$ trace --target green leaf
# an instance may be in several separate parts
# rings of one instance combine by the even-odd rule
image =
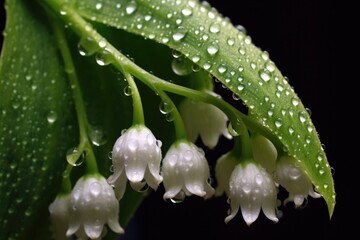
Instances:
[[[58,190],[62,172],[66,162],[65,157],[68,145],[73,141],[74,133],[71,123],[73,112],[71,105],[71,94],[62,68],[62,64],[50,34],[51,31],[43,14],[44,12],[41,6],[25,1],[7,1],[7,19],[5,36],[0,63],[0,172],[0,239],[19,239],[37,235],[40,230],[48,231],[48,227],[41,229],[39,225],[47,226],[48,218],[48,203],[53,200]]]
[[[296,158],[300,167],[306,171],[319,193],[321,193],[328,205],[329,214],[332,215],[335,204],[335,191],[330,167],[314,126],[307,111],[301,101],[273,62],[269,58],[268,53],[263,52],[252,43],[251,38],[240,31],[206,2],[201,3],[193,0],[170,0],[166,1],[160,0],[150,1],[146,0],[100,1],[96,0],[82,1],[73,0],[72,2],[80,15],[86,18],[140,35],[166,45],[181,52],[191,60],[210,73],[218,79],[233,92],[239,96],[252,112],[263,120],[265,125],[279,138],[288,154]]]

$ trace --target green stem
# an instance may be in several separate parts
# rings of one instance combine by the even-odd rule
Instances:
[[[183,139],[187,139],[187,135],[184,123],[180,114],[177,108],[173,102],[170,98],[164,91],[160,90],[157,91],[157,92],[161,98],[165,103],[170,105],[171,111],[169,114],[171,114],[174,119],[174,122],[176,134],[176,139],[178,140]]]
[[[124,70],[123,73],[125,77],[126,78],[130,88],[131,88],[131,94],[133,102],[133,124],[136,125],[136,124],[143,125],[145,124],[144,120],[144,116],[142,104],[140,94],[138,90],[137,86],[132,76],[128,72]]]
[[[79,129],[80,141],[78,148],[79,157],[85,151],[86,155],[87,173],[97,173],[98,171],[97,165],[94,153],[90,142],[87,133],[86,128],[88,125],[85,108],[85,104],[84,104],[81,90],[79,84],[74,65],[72,59],[70,51],[67,44],[65,35],[63,30],[55,20],[53,20],[53,28],[64,63],[65,71],[67,74],[73,94],[78,122]],[[69,173],[65,177],[69,178]],[[69,171],[72,169],[66,169]]]

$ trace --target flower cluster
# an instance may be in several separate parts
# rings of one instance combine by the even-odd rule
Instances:
[[[53,231],[53,235],[54,239],[66,239],[74,234],[81,239],[100,239],[106,232],[104,225],[107,224],[111,230],[117,233],[123,233],[124,231],[119,224],[118,220],[119,212],[119,203],[116,198],[113,189],[107,182],[105,178],[99,175],[89,176],[86,175],[77,181],[71,193],[67,195],[59,195],[49,207],[49,211],[51,216]]]
[[[127,183],[136,191],[141,191],[147,186],[156,190],[162,181],[165,189],[163,198],[173,201],[181,201],[187,196],[195,195],[207,199],[213,196],[227,195],[230,201],[230,213],[225,219],[226,224],[233,219],[240,209],[243,218],[248,226],[258,219],[261,210],[267,218],[274,222],[278,222],[277,213],[277,195],[280,185],[290,193],[284,204],[292,200],[296,207],[302,206],[303,202],[309,195],[315,198],[321,196],[313,190],[313,186],[306,173],[296,166],[296,160],[292,157],[282,154],[278,155],[278,151],[270,140],[259,134],[253,132],[247,139],[249,143],[242,146],[247,146],[248,153],[244,155],[236,143],[233,150],[221,156],[216,162],[215,173],[217,183],[216,190],[212,187],[210,181],[210,169],[203,150],[195,145],[195,141],[199,135],[204,144],[210,148],[214,148],[222,134],[228,138],[232,138],[227,128],[228,117],[217,108],[209,104],[189,100],[185,100],[181,105],[181,114],[184,121],[189,139],[183,137],[178,139],[171,145],[162,160],[161,141],[156,139],[152,131],[143,124],[136,124],[122,133],[113,146],[112,154],[113,174],[106,179],[99,175],[86,175],[78,180],[71,193],[67,195],[59,195],[49,207],[53,223],[53,234],[56,239],[62,239],[74,235],[81,239],[101,239],[106,233],[104,225],[107,224],[111,230],[117,233],[125,232],[118,223],[119,205],[119,200],[123,198]],[[244,137],[240,142],[247,141]]]

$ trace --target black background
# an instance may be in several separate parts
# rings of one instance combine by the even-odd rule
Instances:
[[[231,20],[234,25],[243,25],[252,38],[255,45],[269,52],[271,58],[290,82],[306,107],[311,109],[313,121],[324,145],[330,165],[335,169],[334,177],[337,194],[337,203],[332,220],[329,219],[326,205],[323,199],[309,199],[307,206],[300,210],[295,209],[291,204],[281,208],[283,215],[278,224],[274,224],[261,213],[257,221],[248,227],[243,220],[240,213],[228,224],[223,223],[228,207],[225,197],[205,201],[196,197],[190,197],[180,204],[173,204],[162,200],[163,189],[150,193],[143,203],[130,223],[126,233],[122,239],[132,240],[143,239],[205,239],[209,240],[222,239],[258,239],[266,237],[268,239],[301,239],[305,238],[336,239],[335,236],[350,234],[354,229],[350,226],[357,218],[356,184],[351,178],[351,161],[354,157],[346,156],[351,152],[357,150],[351,148],[347,150],[342,146],[349,147],[348,140],[342,133],[351,131],[352,127],[344,124],[351,116],[340,108],[342,93],[341,83],[347,80],[339,69],[338,58],[335,53],[344,49],[338,47],[339,31],[341,27],[338,22],[340,9],[329,1],[311,0],[242,0],[238,1],[222,0],[209,1],[218,11]],[[229,142],[223,140],[208,156],[210,162],[214,162],[220,155],[230,149]],[[1,18],[4,19],[5,13],[1,7]],[[227,100],[232,101],[231,96],[223,95]],[[349,214],[355,219],[351,220]],[[217,90],[222,91],[220,86]]]

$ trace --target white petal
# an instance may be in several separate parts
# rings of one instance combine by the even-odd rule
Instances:
[[[122,234],[124,233],[124,229],[122,228],[117,220],[113,219],[109,219],[108,221],[108,225],[111,229],[112,231],[117,233]]]
[[[125,174],[121,174],[118,179],[114,182],[115,190],[115,195],[118,200],[122,199],[122,198],[124,194],[126,189],[127,179]]]
[[[225,223],[227,223],[235,217],[238,212],[239,208],[239,202],[235,199],[231,199],[230,205],[231,207],[231,211],[230,215],[228,215],[225,219]]]
[[[259,203],[260,202],[251,202],[253,203],[249,203],[241,204],[241,207],[242,215],[244,219],[248,226],[249,226],[258,218],[260,211],[261,207]]]
[[[104,225],[99,223],[100,224],[92,223],[85,223],[84,225],[84,229],[87,236],[91,239],[95,239],[99,238],[102,232]]]
[[[74,223],[73,225],[69,225],[69,227],[66,233],[66,236],[69,237],[73,235],[78,230],[80,226],[80,223]]]

